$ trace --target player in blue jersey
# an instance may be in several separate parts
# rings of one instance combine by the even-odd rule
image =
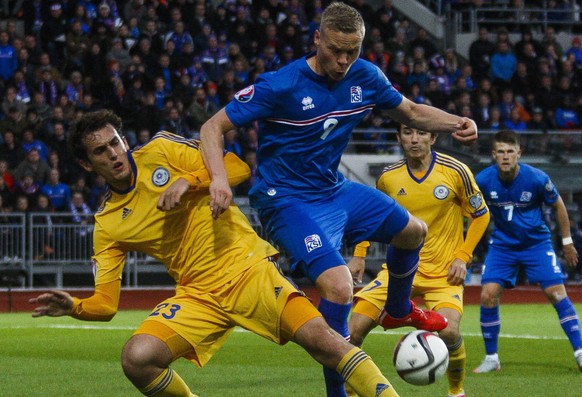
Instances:
[[[385,308],[380,315],[379,322],[385,329],[408,325],[437,331],[446,327],[446,319],[439,314],[417,308],[410,300],[411,285],[417,267],[420,249],[427,231],[426,225],[386,195],[373,188],[348,181],[338,170],[341,156],[349,141],[352,130],[374,108],[384,109],[394,120],[419,129],[451,134],[462,143],[477,140],[477,128],[472,120],[447,113],[436,108],[411,102],[402,96],[374,64],[359,58],[365,31],[363,18],[355,9],[337,1],[326,8],[314,37],[316,51],[275,72],[260,75],[255,84],[235,93],[235,99],[202,126],[201,138],[205,162],[211,174],[211,209],[215,218],[229,206],[232,196],[223,165],[223,134],[231,129],[259,120],[258,177],[249,194],[251,203],[257,210],[269,237],[287,252],[294,261],[293,270],[301,271],[314,281],[321,297],[319,309],[330,325],[344,337],[349,338],[347,321],[353,296],[353,278],[340,252],[342,241],[352,244],[365,240],[392,243],[386,257],[390,273],[390,286]],[[331,371],[324,369],[328,396],[345,396],[342,379]]]
[[[486,352],[485,360],[472,372],[479,373],[497,371],[501,368],[498,353],[498,339],[501,323],[499,313],[500,298],[504,288],[514,288],[520,264],[524,270],[529,282],[538,283],[557,312],[561,325],[574,350],[574,355],[578,366],[582,372],[582,339],[579,319],[575,309],[567,295],[562,276],[562,270],[551,241],[551,234],[542,217],[542,205],[551,206],[555,212],[559,229],[562,239],[565,259],[568,266],[575,267],[578,262],[578,254],[571,239],[568,214],[563,201],[547,174],[540,170],[518,161],[521,155],[519,136],[511,130],[503,130],[494,135],[492,156],[496,164],[485,169],[476,176],[476,181],[486,200],[495,226],[489,242],[489,247],[482,274],[481,307],[480,319]]]

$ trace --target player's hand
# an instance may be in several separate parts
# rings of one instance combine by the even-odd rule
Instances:
[[[162,211],[168,211],[180,205],[183,194],[187,192],[190,187],[189,182],[183,178],[180,178],[174,182],[161,194],[157,204],[157,208]]]
[[[451,285],[462,285],[465,281],[467,273],[466,263],[460,259],[456,258],[453,261],[449,269],[447,278],[447,282]]]
[[[469,145],[473,143],[477,140],[478,136],[478,131],[476,123],[471,119],[463,117],[457,126],[457,130],[452,134],[453,138],[460,142],[464,144]]]
[[[567,265],[571,268],[575,268],[577,265],[579,260],[577,251],[574,245],[575,244],[570,244],[563,246],[563,251],[566,261]]]
[[[73,306],[73,300],[70,294],[63,291],[54,290],[42,294],[35,298],[30,299],[28,303],[40,305],[33,310],[32,317],[40,317],[44,316],[57,317],[67,315],[69,314]]]
[[[354,256],[347,264],[349,270],[352,275],[353,281],[354,281],[354,285],[362,283],[365,266],[365,258],[363,257]]]
[[[231,202],[232,198],[232,190],[229,184],[227,179],[222,180],[220,179],[213,179],[211,183],[209,188],[210,194],[210,209],[212,213],[213,218],[216,219],[225,211],[227,210]]]

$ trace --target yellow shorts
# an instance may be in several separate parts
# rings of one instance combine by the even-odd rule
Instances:
[[[224,343],[236,325],[244,328],[278,344],[285,344],[304,323],[321,315],[313,305],[295,285],[282,275],[276,265],[266,259],[252,267],[221,288],[208,294],[187,286],[177,286],[176,295],[159,304],[133,334],[147,334],[155,336],[167,343],[174,355],[174,359],[184,357],[201,367],[207,363],[213,355]]]
[[[419,273],[415,275],[412,289],[411,298],[420,297],[424,300],[426,307],[431,310],[438,310],[444,308],[451,308],[463,315],[463,297],[464,285],[454,286],[448,284],[446,276],[437,278],[428,278]],[[385,306],[388,288],[388,271],[384,268],[378,274],[376,278],[358,292],[355,296],[355,303],[353,312],[367,316],[375,321],[380,311]]]

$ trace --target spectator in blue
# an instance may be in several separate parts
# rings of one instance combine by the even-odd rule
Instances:
[[[555,123],[557,128],[562,129],[574,129],[579,128],[581,124],[579,116],[569,96],[564,96],[561,101],[561,102],[555,110]]]
[[[510,111],[509,118],[504,120],[505,128],[510,129],[516,131],[523,131],[527,130],[527,123],[521,119],[519,108],[515,107]]]
[[[49,177],[47,183],[42,186],[41,191],[44,194],[49,198],[51,204],[56,211],[68,211],[71,199],[71,191],[69,185],[68,185],[60,181],[60,173],[58,169],[52,168],[49,173]]]
[[[219,47],[216,35],[212,34],[209,38],[208,47],[202,54],[201,59],[203,67],[208,76],[209,80],[216,81],[220,81],[225,69],[229,66],[229,58],[227,53],[223,49]]]
[[[178,21],[174,26],[174,30],[167,35],[169,41],[173,41],[175,45],[175,51],[179,54],[181,54],[183,48],[186,43],[194,45],[194,41],[191,35],[185,30],[184,21]]]
[[[265,61],[265,68],[267,72],[274,71],[278,70],[281,66],[281,61],[279,57],[276,52],[274,46],[266,45],[263,50],[259,56]]]
[[[503,41],[498,43],[497,51],[493,55],[491,59],[491,77],[493,84],[499,88],[504,88],[510,85],[510,81],[517,68],[517,59],[511,50],[509,43]]]
[[[224,134],[224,149],[229,152],[236,154],[239,158],[243,159],[243,150],[241,145],[238,141],[238,133],[236,129],[232,129]]]
[[[109,189],[104,177],[99,174],[94,174],[96,175],[91,186],[91,188],[88,199],[88,203],[90,207],[93,211],[97,211],[106,193]]]
[[[425,92],[429,79],[428,73],[426,71],[422,62],[415,62],[413,66],[412,72],[408,75],[407,82],[407,86],[410,87],[414,84],[418,84],[422,95]]]
[[[575,65],[578,70],[582,70],[582,40],[578,37],[574,37],[572,40],[572,44],[570,48],[565,52],[566,59],[572,59]]]
[[[40,140],[35,138],[34,131],[29,125],[23,131],[22,136],[22,140],[21,144],[24,150],[28,153],[32,149],[36,149],[39,154],[41,159],[46,162],[48,161],[49,150],[47,146],[44,142]]]
[[[0,78],[5,82],[11,79],[18,66],[18,62],[16,49],[9,43],[9,36],[7,30],[2,30],[0,33]]]

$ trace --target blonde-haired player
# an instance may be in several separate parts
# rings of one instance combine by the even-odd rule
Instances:
[[[70,143],[82,167],[104,176],[112,191],[96,215],[94,238],[95,294],[87,299],[76,298],[63,291],[50,291],[30,300],[38,305],[33,311],[33,317],[69,315],[80,320],[108,321],[117,313],[121,289],[121,279],[127,251],[142,251],[164,263],[176,283],[176,295],[159,303],[122,349],[122,368],[129,379],[145,396],[168,397],[190,397],[195,396],[169,364],[182,356],[202,367],[223,344],[236,325],[243,327],[280,345],[290,340],[299,344],[320,363],[338,372],[352,388],[363,396],[393,397],[398,395],[369,357],[332,330],[309,300],[283,275],[274,260],[279,253],[255,233],[245,216],[235,205],[230,205],[219,219],[213,220],[208,189],[210,178],[203,162],[199,143],[167,132],[159,132],[145,145],[130,152],[121,136],[121,120],[112,112],[104,110],[84,115],[70,132]],[[239,183],[250,175],[248,166],[228,152],[224,157],[230,184]]]
[[[465,349],[459,326],[463,311],[463,297],[464,283],[473,251],[486,230],[490,219],[490,214],[471,172],[467,166],[454,158],[431,150],[437,135],[400,125],[397,137],[406,157],[385,169],[377,182],[377,188],[393,198],[413,215],[423,220],[428,225],[428,233],[420,254],[420,262],[413,282],[412,297],[421,296],[428,308],[436,311],[448,319],[448,324],[439,334],[449,348],[450,358],[447,374],[449,383],[449,396],[464,397],[463,383],[465,372]],[[383,306],[388,286],[389,273],[385,264],[377,278],[363,288],[355,297],[355,303],[349,325],[352,343],[360,347],[368,333],[378,325],[377,318]],[[361,281],[366,247],[370,245],[366,242],[357,246],[353,258],[348,265],[357,280]],[[464,222],[467,217],[470,221],[466,236],[464,232]]]

